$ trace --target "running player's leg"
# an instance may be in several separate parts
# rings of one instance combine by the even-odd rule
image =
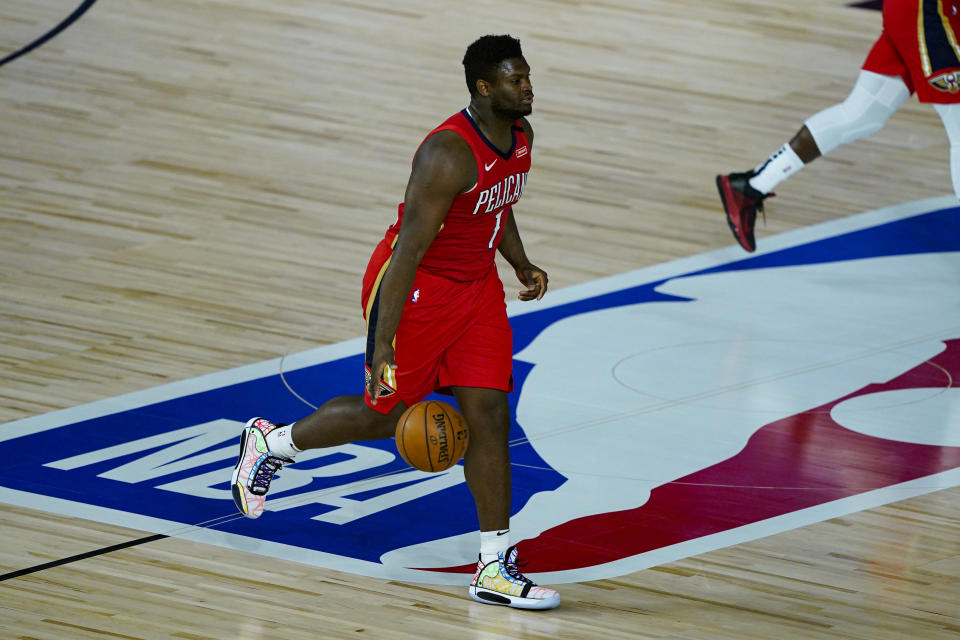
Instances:
[[[775,186],[798,172],[807,164],[841,145],[872,134],[881,129],[892,114],[906,101],[913,89],[908,69],[889,34],[884,31],[871,50],[849,95],[843,102],[827,108],[808,118],[791,140],[780,147],[763,162],[752,170],[717,176],[716,182],[729,226],[738,242],[749,252],[755,249],[754,229],[757,213],[764,211],[763,200],[770,196]]]
[[[763,194],[769,194],[775,186],[801,169],[807,164],[843,145],[876,133],[910,96],[910,89],[900,75],[883,75],[862,69],[851,91],[844,101],[820,111],[807,119],[799,131],[788,143],[755,169],[749,181],[751,187]]]
[[[950,144],[950,170],[953,187],[958,197],[960,197],[960,104],[934,104],[934,107],[942,119]]]
[[[862,69],[850,94],[845,101],[811,116],[804,124],[817,149],[805,151],[809,158],[804,162],[809,162],[821,155],[827,154],[839,146],[876,133],[910,96],[910,90],[901,76],[883,75]]]

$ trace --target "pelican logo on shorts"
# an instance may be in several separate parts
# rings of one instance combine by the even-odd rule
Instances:
[[[929,83],[935,88],[941,91],[952,93],[957,93],[960,89],[960,71],[955,70],[939,74],[939,75],[929,78]]]
[[[396,393],[396,390],[388,385],[382,378],[379,382],[380,393],[380,397],[388,397]],[[365,385],[368,389],[372,375],[371,371],[367,368],[364,373]]]

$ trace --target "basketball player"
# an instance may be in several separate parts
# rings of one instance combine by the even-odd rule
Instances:
[[[821,111],[808,119],[794,137],[753,170],[717,176],[716,181],[729,226],[740,245],[749,252],[755,251],[754,226],[757,212],[763,212],[763,203],[775,186],[817,158],[841,145],[872,134],[881,129],[892,114],[915,92],[920,102],[932,104],[942,120],[951,146],[950,157],[951,176],[955,192],[960,196],[960,51],[957,39],[960,28],[960,2],[952,0],[883,0],[883,31],[868,55],[852,91],[845,101]]]
[[[275,473],[303,450],[392,437],[402,412],[435,390],[454,394],[470,430],[470,444],[464,460],[464,476],[475,501],[481,531],[479,563],[468,593],[479,602],[534,609],[554,608],[561,600],[556,591],[537,586],[517,570],[517,548],[509,542],[511,479],[508,440],[510,417],[507,394],[512,388],[512,332],[506,311],[503,288],[494,262],[497,250],[511,264],[524,288],[518,296],[522,301],[540,300],[547,290],[548,274],[527,259],[512,209],[523,192],[530,166],[533,132],[525,116],[531,114],[533,97],[529,68],[517,39],[505,35],[481,37],[467,48],[463,61],[471,103],[432,131],[418,148],[398,218],[375,248],[363,279],[362,301],[367,327],[365,395],[334,397],[310,415],[287,427],[261,418],[250,419],[241,434],[242,449],[232,477],[232,493],[240,511],[253,519],[262,513],[266,494]]]

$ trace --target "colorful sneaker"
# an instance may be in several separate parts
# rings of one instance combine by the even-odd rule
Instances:
[[[517,546],[511,546],[494,561],[487,563],[478,562],[477,571],[469,588],[470,597],[478,602],[527,609],[549,609],[557,607],[560,603],[560,595],[551,589],[538,586],[520,573],[517,567]]]
[[[264,510],[265,497],[275,475],[283,465],[293,461],[288,458],[270,453],[265,440],[266,435],[276,429],[286,425],[273,423],[262,418],[253,418],[246,423],[241,435],[241,444],[239,457],[234,469],[231,482],[233,499],[239,511],[249,518],[258,518]]]
[[[716,176],[716,183],[726,214],[728,224],[739,244],[748,252],[752,252],[756,249],[754,234],[754,228],[757,212],[763,212],[763,200],[768,197],[773,197],[774,193],[764,194],[752,187],[749,183],[754,174],[753,170],[747,172]]]

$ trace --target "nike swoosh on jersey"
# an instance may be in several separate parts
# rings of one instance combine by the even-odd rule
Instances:
[[[495,165],[498,160],[496,158],[493,162],[484,165],[485,170],[488,171]]]

